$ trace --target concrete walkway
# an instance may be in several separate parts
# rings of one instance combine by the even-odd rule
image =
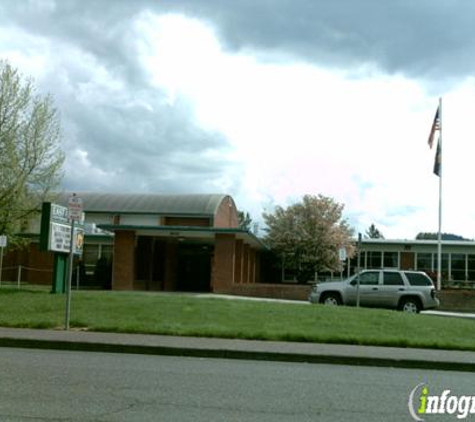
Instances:
[[[131,334],[101,333],[81,331],[41,330],[0,328],[0,347],[14,347],[65,350],[166,355],[221,358],[340,364],[448,370],[467,371],[475,371],[475,352],[363,346],[289,342],[219,339]]]
[[[431,310],[427,310],[429,311],[425,311],[421,312],[422,314],[439,316],[446,317],[467,318],[471,319],[475,318],[475,314],[471,313],[457,312],[443,311]]]
[[[240,296],[219,294],[209,293],[205,293],[201,294],[195,294],[194,297],[201,298],[215,298],[233,300],[246,300],[251,301],[270,302],[285,303],[290,304],[311,305],[310,301],[292,300],[282,299],[264,298],[258,297]],[[475,313],[460,312],[433,310],[428,310],[426,311],[421,311],[421,314],[447,317],[470,318],[475,318]]]

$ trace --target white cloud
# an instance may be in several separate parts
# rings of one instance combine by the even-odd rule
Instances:
[[[242,190],[236,194],[239,207],[260,211],[267,202],[284,204],[297,200],[304,194],[326,194],[345,204],[346,213],[357,217],[357,229],[362,231],[373,222],[391,237],[413,237],[420,231],[437,231],[437,178],[432,175],[433,151],[429,150],[426,141],[438,99],[428,96],[420,82],[396,75],[385,75],[374,68],[366,67],[336,71],[301,62],[273,63],[259,60],[261,52],[248,50],[239,54],[230,54],[221,48],[211,28],[203,23],[180,16],[148,16],[139,24],[147,38],[147,48],[142,58],[158,86],[170,92],[171,97],[184,96],[194,107],[195,118],[205,128],[220,131],[233,144],[235,156],[245,164]],[[473,84],[469,81],[456,91],[447,95],[447,107],[470,107],[469,92]],[[447,216],[447,229],[464,234],[475,233],[467,220],[465,226],[452,223],[452,210]],[[453,125],[453,112],[447,115],[447,128]],[[454,167],[447,157],[447,174]]]
[[[286,205],[306,194],[325,194],[345,204],[345,211],[358,231],[364,232],[372,222],[388,237],[413,238],[419,231],[437,231],[438,178],[431,174],[435,151],[428,149],[427,138],[438,99],[421,80],[398,74],[388,74],[373,64],[375,59],[338,69],[282,54],[278,50],[251,48],[229,51],[219,41],[216,29],[207,22],[177,14],[156,14],[149,11],[134,14],[133,27],[124,29],[131,48],[130,61],[123,67],[144,72],[142,92],[136,92],[128,80],[97,53],[93,53],[70,37],[67,42],[32,35],[14,25],[0,31],[1,54],[33,77],[54,85],[60,102],[69,113],[64,120],[68,148],[67,169],[70,176],[88,174],[87,180],[101,180],[101,184],[90,187],[118,190],[121,179],[145,190],[170,182],[173,189],[178,185],[177,168],[186,184],[200,172],[209,178],[206,188],[232,193],[241,209],[249,210],[257,220],[264,208],[274,204]],[[466,78],[436,94],[444,97],[443,123],[444,135],[444,231],[475,238],[475,202],[469,186],[475,135],[471,117],[475,109],[475,79]],[[188,123],[199,125],[204,131],[188,142],[192,147],[184,152],[175,144],[195,133],[185,130],[173,139],[185,113]],[[113,156],[120,164],[103,161],[100,152],[112,146],[124,149]],[[157,124],[161,112],[169,111],[173,125]],[[220,162],[227,163],[218,171],[205,173],[205,166]],[[216,132],[222,135],[216,142],[204,142]],[[67,98],[74,100],[74,116]],[[160,158],[160,173],[153,167]],[[76,121],[82,106],[86,112]],[[87,134],[98,140],[82,139]],[[86,122],[95,126],[83,130]],[[103,137],[109,131],[109,144]],[[99,140],[105,145],[95,148]],[[123,176],[129,170],[133,177]],[[158,172],[164,179],[155,178]]]

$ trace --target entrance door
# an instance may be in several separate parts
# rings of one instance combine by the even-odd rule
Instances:
[[[180,244],[178,251],[177,286],[179,291],[200,292],[210,292],[211,267],[211,251],[209,246],[205,245],[192,245]]]
[[[401,255],[401,270],[413,270],[415,267],[415,254],[412,252],[402,252]]]

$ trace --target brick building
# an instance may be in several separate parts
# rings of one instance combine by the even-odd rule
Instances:
[[[85,274],[92,277],[96,271],[99,260],[110,264],[112,271],[111,289],[117,290],[186,291],[229,291],[235,285],[257,283],[260,278],[260,252],[266,248],[256,236],[239,228],[237,210],[233,199],[228,195],[221,194],[167,195],[139,194],[77,193],[83,200],[87,229],[82,262]],[[42,268],[52,268],[54,254],[40,251],[33,235],[29,250],[15,254],[32,268],[41,263]],[[31,274],[27,281],[33,282],[50,278],[49,274]],[[67,207],[69,194],[63,194],[54,202]],[[39,231],[35,224],[33,231]]]

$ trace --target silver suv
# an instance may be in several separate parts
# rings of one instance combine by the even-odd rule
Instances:
[[[332,305],[356,305],[358,291],[359,289],[359,302],[361,306],[398,309],[405,312],[417,313],[421,310],[439,307],[439,301],[435,296],[435,290],[432,280],[423,272],[382,269],[380,270],[365,270],[345,280],[337,282],[324,282],[313,286],[308,300],[312,303],[320,303]]]

